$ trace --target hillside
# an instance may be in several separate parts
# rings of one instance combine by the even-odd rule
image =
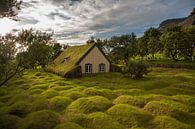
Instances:
[[[78,79],[65,79],[54,74],[48,73],[41,71],[27,70],[24,74],[14,78],[8,82],[6,86],[0,88],[0,129],[195,129],[195,71],[192,70],[180,69],[153,68],[151,73],[143,79],[139,80],[133,80],[125,77],[118,73],[99,74],[88,76]]]
[[[162,22],[159,27],[160,30],[163,30],[171,26],[178,26],[176,25],[182,26],[186,26],[195,25],[195,8],[194,8],[190,15],[187,17],[183,18],[169,19]]]

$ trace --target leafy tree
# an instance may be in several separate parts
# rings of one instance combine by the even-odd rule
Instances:
[[[15,35],[14,37],[12,34],[8,34],[4,36],[0,36],[0,86],[2,86],[3,85],[15,75],[21,72],[22,70],[20,66],[20,60],[17,61],[14,59],[17,51],[15,39]]]
[[[20,8],[21,1],[15,0],[0,0],[0,18],[5,17],[12,17],[17,15],[17,10],[21,9]]]
[[[148,37],[147,43],[148,41],[147,45],[148,43],[148,51],[151,55],[152,54],[153,59],[154,58],[154,54],[161,50],[162,49],[162,45],[160,41],[160,36],[161,34],[159,30],[154,28],[152,28],[148,29],[145,33],[145,36]]]
[[[136,35],[133,33],[129,34],[131,35],[124,35],[117,37],[116,36],[111,39],[113,43],[117,46],[113,48],[112,52],[115,57],[121,59],[119,60],[124,60],[126,65],[128,64],[128,60],[133,57],[136,53],[136,41],[137,43]]]
[[[164,43],[165,55],[176,61],[180,59],[178,58],[184,57],[186,59],[192,56],[192,45],[190,41],[189,40],[187,33],[182,30],[182,27],[176,26],[177,27],[172,27],[166,30],[167,31],[163,33],[161,37],[161,42]]]
[[[95,39],[92,35],[91,37],[87,42],[87,44],[95,43]]]
[[[57,58],[61,53],[62,52],[62,48],[63,46],[58,43],[55,43],[53,46],[54,54],[53,55],[53,59]]]
[[[31,45],[30,44],[26,52],[21,53],[21,55],[20,55],[25,62],[23,62],[23,66],[27,66],[26,67],[30,66],[30,68],[36,68],[38,66],[42,66],[40,67],[45,68],[46,65],[51,61],[53,54],[53,50],[52,46],[48,45],[43,42],[39,42],[35,40]]]
[[[148,45],[148,41],[147,43],[148,40],[146,36],[142,36],[144,37],[140,37],[138,40],[137,46],[138,48],[137,54],[141,56],[143,60],[143,57],[149,54]]]

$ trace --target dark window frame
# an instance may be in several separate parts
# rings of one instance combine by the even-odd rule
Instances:
[[[101,73],[104,73],[106,70],[106,65],[104,63],[100,63],[102,64],[99,64],[99,69],[97,70]]]
[[[93,68],[92,64],[88,63],[89,64],[85,64],[85,73],[92,73],[92,66]]]

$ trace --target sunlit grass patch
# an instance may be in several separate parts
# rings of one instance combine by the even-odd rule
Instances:
[[[121,96],[120,96],[113,101],[114,104],[127,104],[139,107],[141,108],[142,107],[146,104],[146,100],[143,99],[143,98],[127,95],[123,95]]]
[[[53,129],[56,125],[60,123],[60,117],[58,113],[57,115],[57,113],[50,110],[43,110],[35,112],[34,112],[30,114],[23,120],[22,124],[21,129]]]
[[[89,122],[87,127],[91,129],[125,129],[125,126],[124,126],[120,124],[115,120],[112,119],[112,117],[104,113],[100,112],[96,112],[94,113],[93,113],[89,115],[88,116],[88,122]]]
[[[133,106],[131,106],[127,104],[118,104],[114,106],[107,110],[107,113],[112,116],[112,118],[116,120],[123,125],[129,128],[134,127],[143,127],[147,125],[148,125],[148,124],[152,118],[152,116],[148,113],[147,113],[140,109]]]
[[[80,98],[76,100],[69,105],[67,109],[67,112],[72,113],[70,112],[77,113],[87,113],[85,114],[99,111],[104,111],[109,108],[112,104],[111,101],[104,97],[100,96],[94,96],[92,97],[86,97]]]

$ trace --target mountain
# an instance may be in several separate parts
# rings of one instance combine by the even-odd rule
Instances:
[[[169,19],[164,21],[160,24],[159,29],[162,30],[162,31],[171,26],[186,26],[195,25],[195,8],[194,8],[190,15],[187,17],[183,18]]]

